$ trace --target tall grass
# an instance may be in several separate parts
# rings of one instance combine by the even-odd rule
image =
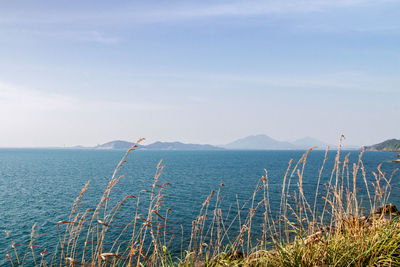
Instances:
[[[283,178],[279,212],[274,215],[270,202],[268,170],[259,180],[252,195],[242,204],[236,196],[236,212],[226,211],[222,208],[222,194],[223,184],[207,196],[201,206],[197,217],[193,219],[189,242],[185,247],[182,227],[180,255],[172,255],[169,249],[171,240],[177,233],[170,228],[172,223],[168,218],[170,210],[165,204],[167,183],[158,184],[163,168],[162,161],[157,165],[152,186],[149,190],[140,191],[136,196],[129,195],[112,205],[109,198],[115,187],[125,175],[119,175],[128,155],[137,148],[142,139],[129,149],[118,164],[109,182],[96,207],[89,209],[82,209],[82,199],[89,186],[89,181],[74,202],[67,219],[57,223],[58,235],[58,244],[56,252],[51,257],[46,257],[46,250],[37,251],[34,243],[38,236],[35,230],[36,224],[32,228],[31,240],[24,254],[17,250],[14,242],[10,236],[12,250],[7,250],[7,258],[12,266],[20,266],[32,263],[37,266],[221,266],[241,265],[246,266],[364,266],[375,265],[400,266],[400,226],[394,206],[388,205],[391,189],[390,183],[396,171],[388,175],[381,170],[381,165],[373,172],[374,182],[369,185],[362,158],[364,150],[360,153],[357,163],[349,165],[349,155],[342,156],[341,145],[343,137],[340,137],[338,149],[327,184],[321,184],[321,178],[327,161],[328,147],[315,181],[316,185],[315,196],[304,195],[304,172],[309,154],[314,148],[308,149],[297,162],[290,160]],[[119,224],[118,214],[127,202],[131,202],[131,221],[126,224]],[[360,178],[363,182],[366,199],[361,197],[357,182]]]

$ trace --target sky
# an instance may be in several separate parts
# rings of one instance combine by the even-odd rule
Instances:
[[[299,0],[235,1],[231,0],[139,1],[3,1],[0,5],[0,147],[41,147],[82,145],[91,146],[114,140],[132,141],[144,136],[148,143],[159,140],[207,144],[224,144],[249,135],[264,134],[281,141],[292,141],[306,136],[310,136],[335,145],[342,133],[349,145],[370,145],[391,138],[400,138],[399,108],[400,98],[400,0]]]

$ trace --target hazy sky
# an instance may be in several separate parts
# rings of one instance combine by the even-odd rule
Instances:
[[[335,144],[342,132],[347,138],[346,143],[357,145],[376,143],[389,138],[400,138],[400,1],[382,0],[302,0],[234,1],[230,0],[172,1],[13,1],[0,2],[0,147],[94,145],[117,139],[132,141],[140,137],[146,137],[149,143],[155,140],[218,144],[223,144],[248,135],[265,134],[279,140],[294,140],[307,135]]]

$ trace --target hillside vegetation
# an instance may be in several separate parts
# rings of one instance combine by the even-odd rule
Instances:
[[[371,146],[367,146],[366,149],[366,150],[375,151],[385,151],[400,152],[400,140],[394,139],[390,139],[385,141]]]

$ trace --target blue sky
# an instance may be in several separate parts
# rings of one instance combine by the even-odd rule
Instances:
[[[399,110],[400,86],[400,1],[382,0],[339,0],[333,1],[303,0],[237,1],[224,0],[220,1],[1,1],[0,8],[0,119],[0,147],[33,146],[94,145],[116,139],[131,140],[146,136],[148,143],[156,140],[200,143],[223,144],[248,135],[264,133],[278,140],[294,140],[308,135],[335,144],[342,133],[347,137],[346,142],[352,145],[366,145],[392,138],[400,138]]]

